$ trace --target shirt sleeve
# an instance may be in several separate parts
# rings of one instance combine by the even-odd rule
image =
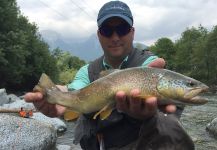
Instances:
[[[152,62],[158,58],[157,56],[151,56],[147,59],[145,59],[147,60],[143,62],[142,66],[145,67],[146,67]]]
[[[86,65],[80,68],[76,74],[74,79],[71,83],[67,85],[67,87],[69,91],[74,90],[78,90],[90,84],[90,82],[88,74],[88,68],[89,64]]]

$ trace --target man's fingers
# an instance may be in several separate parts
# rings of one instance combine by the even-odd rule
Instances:
[[[174,113],[176,110],[176,106],[174,105],[167,105],[165,109],[166,111],[166,112],[170,113]]]
[[[162,58],[157,58],[157,59],[150,63],[148,66],[149,67],[163,68],[164,68],[166,63],[164,59]]]
[[[176,106],[171,104],[169,105],[160,105],[158,106],[160,110],[164,112],[165,113],[174,113],[176,110]]]
[[[28,102],[32,102],[37,101],[42,99],[43,97],[42,93],[38,92],[33,92],[35,93],[32,92],[30,92],[24,95],[24,97],[25,101]]]
[[[142,107],[141,108],[142,102],[141,98],[138,97],[139,93],[140,95],[140,90],[139,89],[135,89],[131,91],[130,96],[131,94],[129,107],[130,111],[136,113],[134,114],[138,114],[141,113]]]
[[[117,102],[116,105],[117,110],[121,111],[125,111],[124,112],[128,110],[128,103],[126,99],[126,95],[124,91],[119,91],[117,92],[115,97]]]
[[[148,116],[152,116],[156,113],[157,109],[157,98],[155,97],[151,97],[145,100],[145,109],[142,110],[144,110],[143,114]]]
[[[157,111],[158,107],[163,111],[169,113],[174,113],[176,110],[176,106],[174,105],[158,105],[158,102],[156,97],[150,97],[146,99],[145,100],[139,97],[140,93],[140,91],[139,89],[135,89],[133,90],[132,90],[129,97],[127,97],[126,93],[123,91],[121,91],[117,92],[115,97],[117,102],[116,106],[117,110],[118,110],[136,118],[141,119],[148,118],[154,115]]]

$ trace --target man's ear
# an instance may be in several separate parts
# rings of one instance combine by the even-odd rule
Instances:
[[[100,33],[98,29],[97,31],[97,33],[98,39],[100,37]]]
[[[132,37],[132,42],[134,39],[135,29],[136,28],[132,27],[130,33],[131,31]]]
[[[135,32],[135,28],[133,26],[131,30],[133,30],[133,32]]]

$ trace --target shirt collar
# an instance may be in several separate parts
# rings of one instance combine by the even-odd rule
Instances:
[[[112,69],[114,68],[105,61],[105,56],[103,59],[103,68],[104,66],[105,70]],[[121,69],[122,65],[127,62],[129,56],[126,56],[125,58],[121,63],[118,68],[119,69]]]

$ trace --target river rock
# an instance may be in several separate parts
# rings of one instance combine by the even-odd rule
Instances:
[[[0,149],[4,149],[29,150],[33,150],[31,149],[38,150],[47,150],[54,149],[57,137],[56,131],[52,125],[38,121],[34,119],[28,118],[23,118],[5,114],[1,114],[0,117]]]
[[[9,103],[9,98],[8,100],[7,94],[5,89],[0,89],[0,106],[4,104]]]
[[[12,103],[18,100],[22,100],[23,98],[22,99],[14,94],[8,94],[7,96],[9,100],[9,103]]]
[[[57,144],[56,149],[59,150],[71,150],[72,148],[71,146],[67,145],[63,145]],[[73,150],[74,150],[75,149],[73,149]]]
[[[66,131],[67,127],[66,125],[61,119],[57,118],[52,118],[48,117],[43,114],[39,112],[35,113],[34,112],[32,118],[39,121],[46,123],[48,123],[54,126],[54,127],[57,131],[58,132],[62,132]],[[18,97],[17,96],[17,100],[12,103],[6,104],[2,104],[4,105],[0,106],[0,110],[1,108],[4,109],[21,109],[19,108],[23,107],[25,111],[25,109],[30,110],[30,109],[35,110],[35,108],[33,104],[32,103],[28,103]],[[15,99],[14,95],[13,97],[13,101]]]
[[[15,101],[11,103],[3,104],[0,108],[11,109],[20,109],[22,107],[25,109],[29,109],[27,110],[33,109],[34,111],[35,108],[33,104],[34,103],[28,103],[23,100],[22,100],[17,97],[17,101],[16,99]]]
[[[207,131],[208,131],[212,134],[217,137],[217,118],[213,119],[206,127]]]
[[[34,113],[34,116],[33,114],[32,118],[37,120],[43,122],[50,124],[52,124],[59,134],[60,133],[65,132],[67,128],[66,124],[60,119],[58,118],[51,118],[46,116],[41,113],[37,112],[39,113]]]

